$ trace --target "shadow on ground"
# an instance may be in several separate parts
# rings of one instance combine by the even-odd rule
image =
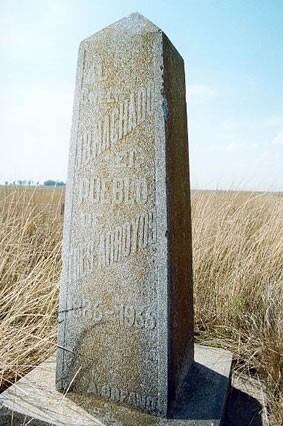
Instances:
[[[262,413],[263,408],[261,404],[257,399],[238,389],[232,386],[231,387],[229,393],[227,402],[226,409],[225,421],[223,422],[223,426],[263,426]]]

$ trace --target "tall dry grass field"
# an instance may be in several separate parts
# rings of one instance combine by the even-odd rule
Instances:
[[[196,336],[198,341],[230,349],[235,355],[235,368],[243,374],[257,378],[267,398],[270,424],[278,425],[283,422],[282,402],[283,328],[282,304],[283,298],[283,197],[273,194],[238,193],[234,192],[193,192],[192,200]],[[61,212],[64,193],[60,190],[40,189],[0,188],[0,316],[1,320],[0,339],[0,385],[2,390],[24,374],[54,351],[56,340],[58,285],[61,266],[60,256],[63,218]]]
[[[198,192],[193,194],[192,202],[193,216],[194,288],[195,300],[196,330],[200,341],[229,349],[234,353],[235,363],[234,368],[243,374],[255,377],[260,383],[261,388],[267,399],[270,424],[278,426],[283,424],[283,196],[277,194],[222,192]]]
[[[56,335],[58,282],[61,266],[60,252],[61,248],[63,218],[61,214],[61,209],[64,195],[62,190],[40,188],[32,189],[1,187],[0,192],[0,322],[0,390],[16,380],[28,371],[36,364],[46,358],[53,351]]]

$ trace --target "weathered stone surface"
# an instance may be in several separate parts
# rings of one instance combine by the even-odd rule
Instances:
[[[220,422],[224,420],[225,402],[229,385],[232,356],[230,352],[224,350],[195,345],[195,361],[189,374],[185,381],[179,402],[173,405],[169,413],[169,419],[149,415],[136,410],[125,407],[110,400],[106,401],[97,399],[91,394],[81,394],[69,392],[66,396],[55,390],[55,357],[52,357],[33,370],[18,382],[0,395],[0,424],[4,426],[13,424],[15,426],[26,424],[39,426],[48,425],[75,425],[134,426],[179,426],[184,425],[197,426],[219,426]],[[232,424],[228,422],[227,426],[231,424],[238,426],[253,424],[252,417],[246,416],[247,404],[244,411],[236,404],[235,408],[230,402],[230,409],[234,415]]]
[[[93,394],[102,399],[111,400],[157,415],[166,416],[171,402],[175,399],[179,389],[193,361],[193,323],[190,200],[184,66],[183,60],[162,31],[139,14],[134,14],[108,27],[82,42],[79,51],[65,211],[63,258],[63,270],[61,283],[57,369],[57,389]]]

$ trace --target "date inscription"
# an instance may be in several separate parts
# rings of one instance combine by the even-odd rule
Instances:
[[[119,327],[128,328],[132,328],[154,330],[156,327],[157,322],[155,313],[151,306],[136,306],[129,304],[116,304],[110,309],[108,308],[100,302],[96,302],[92,304],[89,300],[84,300],[76,297],[67,311],[67,312],[72,313],[75,317],[94,321],[94,323],[98,323],[112,320],[117,323]]]

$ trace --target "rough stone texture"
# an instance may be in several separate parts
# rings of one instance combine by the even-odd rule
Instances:
[[[195,361],[189,374],[185,380],[179,402],[173,406],[169,414],[169,419],[149,415],[136,410],[128,408],[110,401],[104,401],[91,395],[82,395],[70,392],[65,396],[55,390],[55,356],[51,357],[14,385],[0,395],[0,425],[9,426],[13,417],[13,426],[22,425],[24,420],[30,425],[75,425],[136,426],[161,426],[172,425],[176,426],[187,425],[210,426],[219,425],[224,413],[226,396],[229,384],[232,355],[227,351],[195,345]],[[246,404],[244,411],[237,405],[236,411],[230,403],[230,408],[234,414],[233,419],[233,425],[242,426],[250,424],[255,426],[259,424],[250,422],[251,418],[246,415],[248,411]]]
[[[166,416],[193,361],[193,325],[192,262],[187,127],[184,67],[183,60],[162,31],[138,13],[117,22],[82,42],[79,51],[66,198],[63,253],[63,270],[61,282],[56,389],[93,394],[102,399],[110,399],[152,414]]]

